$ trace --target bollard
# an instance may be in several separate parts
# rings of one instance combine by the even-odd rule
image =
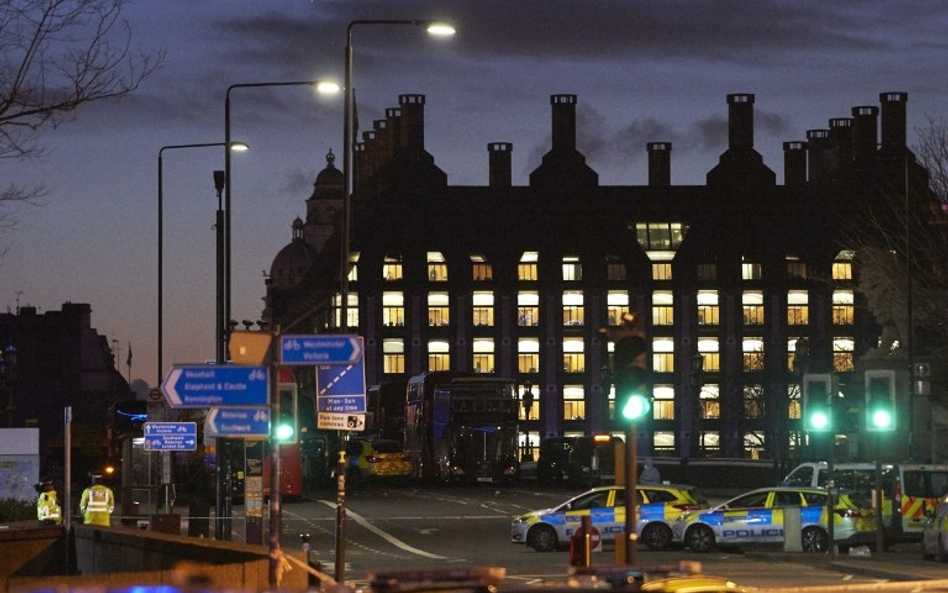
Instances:
[[[802,525],[801,508],[797,506],[783,508],[784,534],[784,551],[789,552],[802,552]]]
[[[593,531],[590,516],[586,515],[581,517],[581,523],[580,528],[576,530],[570,539],[570,566],[590,567],[592,563],[592,539]]]

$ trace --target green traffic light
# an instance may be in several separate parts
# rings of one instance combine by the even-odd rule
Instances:
[[[281,424],[277,426],[275,433],[276,438],[280,441],[286,441],[292,439],[294,433],[294,429],[292,425],[288,424]]]
[[[886,429],[891,427],[892,423],[892,416],[888,410],[882,409],[871,412],[871,421],[873,426],[878,429]]]
[[[648,413],[650,406],[647,398],[639,394],[635,394],[628,397],[621,411],[623,418],[627,420],[638,420],[643,418]]]
[[[830,429],[830,420],[828,414],[823,410],[813,412],[809,416],[809,421],[810,429],[814,431],[824,431]]]

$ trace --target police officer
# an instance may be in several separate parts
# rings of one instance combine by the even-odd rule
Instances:
[[[110,526],[110,516],[114,509],[114,495],[111,489],[102,483],[102,476],[94,473],[91,477],[91,485],[83,491],[80,501],[80,510],[83,514],[84,523],[103,526]]]
[[[45,525],[57,525],[61,524],[61,509],[58,503],[57,494],[53,483],[49,479],[36,484],[35,488],[39,493],[37,501],[37,517],[39,521]]]

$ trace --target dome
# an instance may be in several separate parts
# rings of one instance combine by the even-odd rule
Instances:
[[[270,272],[269,281],[274,288],[291,288],[299,284],[318,255],[316,250],[305,242],[302,237],[297,235],[293,239],[291,243],[282,248],[273,261]],[[299,221],[299,227],[302,227],[302,222],[298,217],[294,223],[294,229]]]

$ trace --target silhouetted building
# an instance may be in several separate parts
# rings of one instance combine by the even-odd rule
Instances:
[[[358,333],[364,337],[367,383],[402,380],[419,372],[450,369],[503,375],[532,386],[537,400],[523,429],[536,443],[541,436],[621,431],[623,426],[615,417],[607,370],[612,348],[596,330],[618,324],[623,311],[641,311],[646,320],[653,384],[653,418],[639,427],[640,452],[654,455],[791,458],[800,446],[800,373],[835,372],[843,385],[852,380],[858,359],[878,342],[879,328],[856,289],[857,265],[844,230],[885,198],[885,180],[901,176],[907,162],[921,175],[905,145],[905,93],[881,94],[881,141],[877,107],[854,107],[852,118],[832,118],[829,129],[808,131],[806,140],[784,143],[786,177],[782,186],[754,147],[754,94],[728,94],[728,146],[701,186],[672,185],[672,143],[642,139],[649,156],[647,186],[604,186],[576,146],[576,95],[551,95],[552,145],[523,188],[511,185],[511,143],[488,143],[487,186],[451,186],[424,146],[424,95],[404,95],[356,146],[347,321],[341,324],[339,292],[341,175],[330,160],[307,203],[307,219],[293,221],[291,242],[274,260],[267,285],[265,318],[292,333],[331,332]],[[796,347],[807,343],[806,361]]]
[[[36,307],[26,306],[13,313],[0,313],[0,344],[4,349],[13,345],[17,354],[15,369],[6,368],[1,389],[4,427],[38,427],[40,431],[41,474],[62,485],[64,466],[65,409],[72,408],[73,477],[81,485],[89,471],[101,471],[109,456],[108,430],[111,425],[110,408],[116,402],[133,398],[128,384],[116,367],[126,361],[116,361],[107,339],[91,326],[92,309],[89,304],[64,303],[61,311],[37,312]]]

